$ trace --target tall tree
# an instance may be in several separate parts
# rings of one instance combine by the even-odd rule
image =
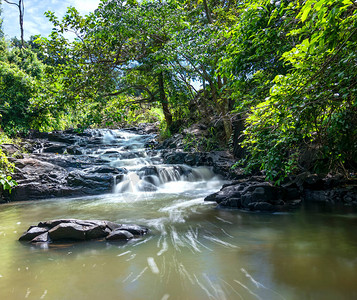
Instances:
[[[25,45],[24,40],[24,32],[23,21],[25,9],[24,6],[24,0],[18,0],[18,3],[7,1],[9,0],[3,0],[7,3],[11,5],[15,5],[18,8],[19,12],[19,16],[20,34],[22,47],[26,46]]]

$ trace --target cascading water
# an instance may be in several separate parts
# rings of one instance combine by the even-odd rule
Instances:
[[[186,165],[164,165],[160,156],[160,152],[150,151],[144,146],[155,137],[152,135],[140,135],[124,131],[116,130],[112,130],[104,133],[102,138],[104,149],[99,148],[93,154],[108,162],[109,165],[120,169],[124,174],[115,177],[114,193],[132,193],[149,192],[174,193],[192,190],[203,185],[210,185],[213,183],[218,188],[221,182],[217,176],[207,167],[199,167],[193,168]]]
[[[203,201],[204,197],[218,190],[223,183],[209,168],[180,165],[164,165],[159,151],[149,150],[153,135],[143,135],[117,130],[92,130],[86,133],[89,138],[76,141],[83,154],[76,161],[87,165],[92,161],[119,170],[114,175],[114,187],[112,192],[102,195],[4,204],[0,206],[0,299],[76,299],[156,299],[206,299],[318,299],[357,299],[357,263],[355,233],[357,229],[356,215],[348,216],[297,213],[293,214],[253,214],[236,211],[214,209],[214,205]],[[146,237],[131,240],[127,243],[93,241],[55,245],[44,249],[19,243],[18,237],[30,226],[40,221],[62,218],[93,219],[109,220],[118,223],[132,223],[147,226],[152,230]]]

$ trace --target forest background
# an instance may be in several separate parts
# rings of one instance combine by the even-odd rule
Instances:
[[[101,0],[97,9],[84,17],[72,6],[61,20],[51,11],[45,13],[54,28],[48,37],[32,36],[27,40],[22,37],[5,40],[3,30],[0,30],[0,107],[1,144],[13,142],[10,138],[20,137],[32,130],[48,131],[72,128],[79,130],[90,127],[121,127],[143,122],[158,122],[162,138],[166,138],[194,124],[204,124],[210,134],[204,143],[206,152],[220,147],[227,148],[233,145],[238,150],[237,165],[242,165],[247,172],[261,171],[278,185],[288,176],[308,171],[321,174],[338,173],[354,179],[357,165],[357,108],[356,104],[357,84],[357,2],[350,0],[251,0],[145,1]],[[1,164],[0,181],[2,189],[10,189],[16,184],[11,177],[14,167],[0,149]],[[22,33],[21,14],[25,0],[4,1],[0,5],[14,5],[19,11],[19,27]],[[70,32],[74,38],[68,38]]]

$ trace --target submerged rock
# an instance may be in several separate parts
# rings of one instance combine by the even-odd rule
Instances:
[[[148,232],[148,228],[134,224],[118,224],[113,222],[102,220],[89,220],[67,219],[60,219],[58,220],[53,220],[41,222],[36,226],[32,226],[18,239],[21,241],[28,241],[32,243],[54,243],[60,241],[68,241],[103,240],[106,238],[106,240],[128,240],[133,238],[136,236],[145,236]]]

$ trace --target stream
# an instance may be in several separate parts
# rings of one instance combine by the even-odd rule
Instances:
[[[126,168],[127,174],[116,176],[113,191],[102,195],[68,198],[60,198],[8,203],[0,206],[0,299],[8,300],[17,299],[131,299],[288,299],[357,299],[357,214],[334,214],[302,209],[293,213],[260,214],[231,210],[216,209],[214,203],[202,201],[206,196],[219,190],[225,181],[205,167],[194,168],[183,165],[163,165],[159,152],[149,151],[143,146],[153,136],[136,134],[125,131],[114,130],[100,132],[104,146],[86,150],[86,155],[100,158],[113,168]],[[18,238],[30,226],[42,221],[61,218],[108,220],[118,223],[134,223],[150,227],[150,233],[143,238],[136,238],[125,243],[100,241],[53,244],[41,246],[18,242]]]

